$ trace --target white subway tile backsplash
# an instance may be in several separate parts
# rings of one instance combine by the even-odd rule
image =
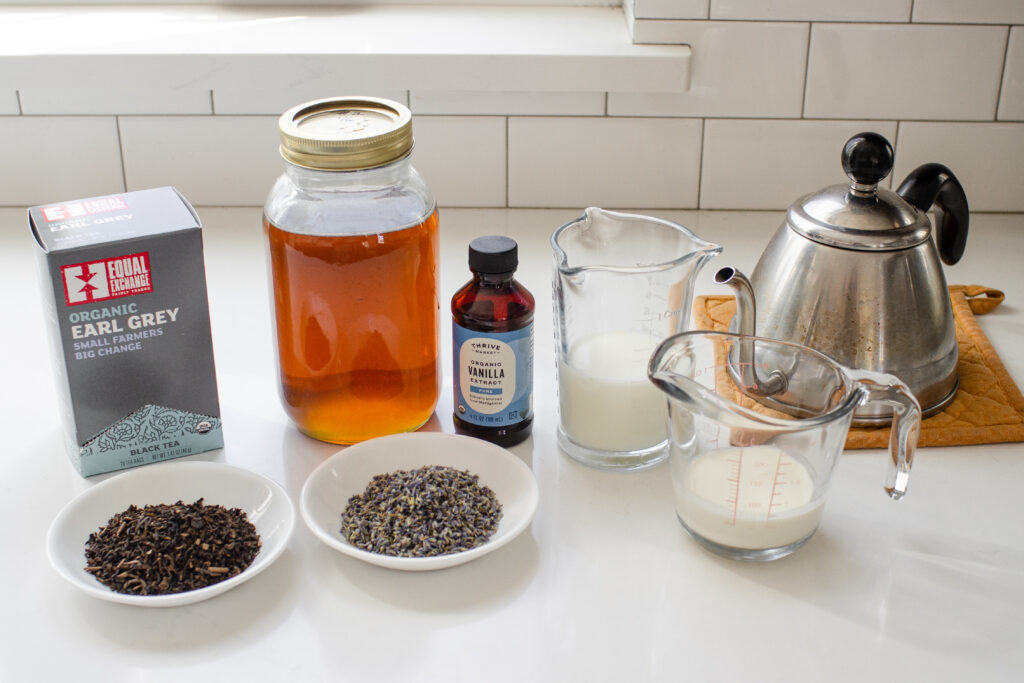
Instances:
[[[603,115],[605,110],[605,93],[561,92],[522,92],[446,91],[411,91],[410,96],[410,107],[416,115],[559,115],[592,116]]]
[[[20,108],[17,90],[6,90],[0,89],[0,115],[18,115],[20,112]]]
[[[948,23],[1017,24],[1024,23],[1024,2],[1016,0],[914,0],[913,21],[918,22]]]
[[[900,125],[894,177],[897,183],[914,168],[923,163],[938,162],[950,168],[964,186],[971,211],[1024,211],[1024,123],[982,123],[904,122]]]
[[[408,105],[408,96],[406,90],[376,90],[351,92],[345,87],[332,88],[321,88],[269,89],[263,90],[241,89],[214,89],[213,94],[214,113],[221,115],[280,115],[292,107],[309,101],[331,97],[352,95],[380,97]]]
[[[808,24],[751,22],[681,21],[647,22],[661,25],[659,39],[690,44],[693,51],[690,87],[683,93],[609,93],[608,114],[618,116],[691,116],[788,118],[801,116],[808,33]]]
[[[896,134],[896,122],[871,121],[732,120],[707,120],[705,124],[700,200],[700,209],[784,209],[800,196],[846,180],[840,161],[841,150],[849,137],[866,130],[876,131],[894,143]]]
[[[437,117],[416,115],[413,121],[415,144],[412,161],[414,165],[427,181],[440,207],[505,207],[506,193],[506,119],[502,117]]]
[[[1024,27],[1012,27],[1008,44],[997,118],[1001,120],[1011,120],[1024,121]]]
[[[278,153],[279,137],[276,117],[256,116],[216,116],[212,117],[122,117],[120,121],[127,182],[130,190],[167,184],[177,186],[194,204],[218,206],[262,205],[271,186],[285,166]],[[414,122],[415,147],[414,164],[428,180],[440,204],[454,206],[503,206],[505,201],[504,119],[499,117],[417,117]]]
[[[964,181],[973,211],[1024,211],[1024,10],[1021,0],[622,0],[634,44],[606,54],[610,70],[634,63],[620,57],[653,45],[687,45],[691,51],[685,91],[657,68],[661,83],[609,85],[606,71],[595,81],[547,91],[549,70],[566,67],[561,52],[532,54],[529,67],[543,75],[527,84],[520,75],[488,69],[465,79],[414,77],[368,51],[357,70],[331,74],[303,62],[282,88],[269,87],[265,70],[293,68],[268,51],[239,59],[243,74],[260,74],[197,88],[195,78],[209,78],[218,61],[184,55],[174,83],[157,82],[146,65],[126,56],[140,73],[140,89],[90,90],[63,72],[4,83],[0,91],[0,145],[7,168],[0,176],[0,205],[17,206],[171,183],[199,206],[260,206],[283,165],[278,153],[277,116],[300,102],[344,95],[371,95],[409,104],[415,116],[414,163],[428,181],[442,207],[548,207],[578,210],[588,205],[628,209],[785,209],[797,196],[845,179],[838,159],[848,136],[867,129],[882,133],[897,145],[895,174],[883,183],[895,185],[917,164],[933,160],[948,164]],[[451,62],[438,62],[441,73],[464,68],[457,44],[445,43]],[[331,85],[356,82],[372,86],[359,92]],[[119,57],[103,57],[117,67]]]
[[[127,189],[134,190],[163,185],[174,185],[195,205],[220,206],[262,206],[270,188],[285,164],[278,154],[279,136],[276,117],[232,116],[135,117],[127,116],[119,119]]]
[[[714,19],[748,20],[831,21],[904,22],[909,21],[911,10],[911,0],[859,0],[855,3],[848,0],[711,0],[710,17]]]
[[[633,13],[636,18],[651,19],[703,19],[708,17],[709,0],[633,0]]]
[[[804,116],[811,118],[919,119],[934,120],[992,120],[995,113],[1007,31],[1007,27],[873,24],[814,24],[811,33]]]
[[[171,89],[145,88],[123,89],[46,89],[24,88],[20,92],[23,113],[30,115],[83,115],[212,114],[210,89]]]
[[[11,206],[25,206],[120,192],[125,191],[115,117],[61,117],[0,116],[0,144],[3,160],[0,182],[0,204]]]
[[[600,206],[610,208],[694,208],[697,200],[702,121],[691,119],[622,118],[532,118],[514,117],[509,120],[509,207],[573,207]]]

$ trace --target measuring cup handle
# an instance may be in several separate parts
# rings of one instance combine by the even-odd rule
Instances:
[[[917,445],[921,421],[921,411],[919,403],[904,383],[894,376],[886,374],[857,370],[850,373],[859,382],[865,393],[859,405],[880,402],[890,405],[894,410],[889,446],[890,456],[884,488],[891,498],[898,500],[906,493],[909,475]]]

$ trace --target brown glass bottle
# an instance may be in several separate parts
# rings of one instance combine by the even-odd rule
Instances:
[[[535,302],[531,293],[513,277],[518,264],[518,249],[515,241],[502,235],[475,238],[469,245],[469,266],[474,278],[456,292],[451,303],[453,322],[454,425],[457,432],[487,440],[502,446],[510,446],[522,442],[530,435],[533,419],[533,323]]]

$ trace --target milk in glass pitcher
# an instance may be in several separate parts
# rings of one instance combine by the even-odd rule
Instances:
[[[662,339],[688,328],[694,277],[705,262],[721,251],[720,247],[702,240],[681,225],[662,219],[588,208],[581,217],[557,229],[551,239],[554,258],[553,296],[560,417],[558,432],[559,445],[568,455],[585,464],[604,469],[639,469],[658,463],[667,456],[666,398],[647,379],[647,363]]]

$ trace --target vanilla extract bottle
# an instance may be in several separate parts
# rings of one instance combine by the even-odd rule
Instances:
[[[518,247],[516,241],[504,236],[486,236],[473,239],[468,248],[468,260],[473,279],[456,292],[450,304],[453,318],[454,422],[457,433],[473,436],[507,447],[523,442],[530,435],[533,419],[533,324],[535,303],[532,294],[513,277],[518,265]]]

